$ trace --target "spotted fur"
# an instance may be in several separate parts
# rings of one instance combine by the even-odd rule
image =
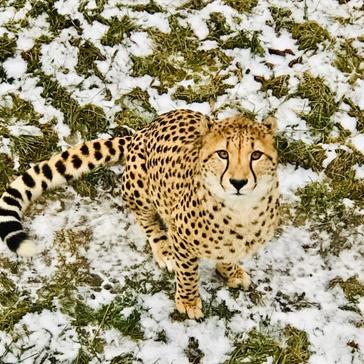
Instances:
[[[275,119],[269,118],[262,123],[256,123],[242,116],[230,117],[215,123],[201,113],[184,110],[178,110],[161,115],[148,126],[132,135],[108,140],[96,140],[81,144],[34,166],[12,182],[0,200],[0,236],[8,245],[10,249],[21,255],[32,255],[36,249],[23,230],[21,216],[27,206],[45,190],[59,186],[105,163],[116,163],[124,159],[125,168],[122,178],[122,197],[128,208],[133,211],[140,225],[144,228],[154,256],[158,264],[176,272],[176,305],[178,310],[192,318],[202,318],[202,307],[198,285],[198,258],[209,258],[216,262],[216,270],[229,286],[249,288],[250,277],[238,261],[253,252],[272,237],[277,224],[278,182],[276,173],[277,163],[277,154],[274,143]]]

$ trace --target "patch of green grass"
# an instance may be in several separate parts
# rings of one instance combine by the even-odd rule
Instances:
[[[129,337],[134,340],[138,340],[143,339],[144,335],[141,328],[140,319],[141,317],[140,312],[136,306],[135,308],[135,303],[131,303],[134,308],[129,315],[125,316],[122,312],[126,307],[130,307],[130,302],[124,302],[123,298],[117,297],[110,305],[104,306],[96,312],[96,316],[100,322],[100,318],[106,327],[113,327],[119,331],[124,335]]]
[[[308,124],[313,134],[324,140],[332,130],[334,126],[333,122],[331,119],[332,115],[337,111],[338,105],[335,99],[335,95],[325,83],[324,79],[318,76],[314,78],[310,73],[305,72],[297,88],[296,96],[306,98],[310,101],[309,105],[311,109],[307,114],[303,114],[302,117]]]
[[[106,58],[97,47],[93,45],[90,41],[86,40],[83,44],[79,46],[78,61],[77,65],[75,68],[76,72],[85,76],[88,77],[94,74],[101,79],[104,79],[104,77],[97,67],[94,61],[102,61],[106,60]]]
[[[53,80],[52,77],[40,73],[39,78],[39,85],[43,87],[42,97],[43,97],[50,102],[52,106],[63,112],[64,116],[64,121],[70,128],[73,134],[79,132],[84,139],[89,140],[97,137],[98,133],[107,132],[109,124],[104,112],[101,108],[92,104],[81,106],[78,103],[65,88],[59,85],[57,81]]]
[[[79,31],[81,31],[80,25],[78,20],[73,20],[69,17],[58,13],[57,9],[54,6],[57,0],[44,0],[40,1],[38,0],[33,4],[31,8],[27,14],[27,17],[31,17],[35,18],[39,16],[44,13],[48,14],[47,15],[47,21],[49,25],[49,29],[54,36],[58,36],[62,30],[71,27],[75,27]]]
[[[117,175],[107,167],[99,167],[81,178],[73,182],[72,185],[76,192],[82,196],[86,196],[94,199],[97,195],[101,188],[103,190],[113,190],[118,184],[117,179]]]
[[[307,50],[318,50],[318,45],[322,43],[327,40],[331,40],[330,35],[327,30],[323,28],[315,21],[307,21],[302,23],[296,23],[292,26],[291,30],[293,38],[297,40],[300,50],[304,49]]]
[[[70,129],[79,131],[82,136],[87,139],[92,139],[96,138],[98,133],[107,132],[109,126],[109,122],[106,118],[105,114],[102,108],[91,104],[87,104],[79,108],[76,117],[69,120],[73,122],[68,125],[72,128]]]
[[[213,40],[219,41],[221,36],[229,35],[232,31],[230,27],[227,23],[226,18],[221,12],[212,12],[209,17],[209,18],[206,22],[209,32],[208,39]]]
[[[134,108],[124,108],[123,110],[116,113],[114,117],[114,122],[116,122],[119,126],[120,127],[127,126],[135,130],[138,130],[142,128],[148,124],[151,120],[146,118],[143,114],[138,111],[134,110]]]
[[[325,170],[325,174],[332,179],[335,184],[344,184],[348,197],[364,207],[364,182],[360,180],[355,180],[355,172],[352,167],[355,165],[364,165],[364,157],[361,153],[354,150],[352,151],[339,149],[335,151],[337,155],[334,160],[332,160]]]
[[[275,32],[279,35],[282,29],[287,29],[287,30],[291,29],[294,23],[291,17],[292,15],[292,11],[286,8],[282,8],[274,6],[270,6],[269,8],[273,21],[267,21],[268,25],[274,26]]]
[[[101,44],[112,47],[121,43],[125,35],[129,36],[131,32],[138,29],[138,27],[132,19],[127,16],[122,16],[124,17],[120,20],[114,17],[108,20],[109,29],[101,39]]]
[[[364,284],[360,281],[359,280],[357,275],[356,275],[344,280],[339,277],[337,277],[333,279],[329,282],[329,288],[333,288],[337,285],[339,285],[342,289],[347,300],[351,303],[357,304],[359,302],[359,298],[364,296]]]
[[[237,343],[235,348],[230,357],[225,363],[226,364],[244,363],[255,364],[262,364],[267,362],[269,358],[273,359],[272,363],[276,364],[280,363],[301,364],[307,363],[310,356],[309,343],[307,335],[305,332],[288,325],[284,329],[279,332],[281,339],[280,341],[266,333],[258,331],[255,329],[249,332],[242,342]]]
[[[5,61],[8,57],[12,57],[15,53],[16,49],[16,38],[13,38],[9,37],[8,33],[6,33],[1,37],[0,38],[0,61],[1,63]]]
[[[0,304],[2,307],[11,306],[15,304],[16,304],[17,300],[19,300],[19,293],[14,282],[4,273],[6,272],[0,272]]]
[[[179,10],[183,10],[187,9],[196,10],[201,10],[207,6],[208,4],[212,2],[212,0],[190,0],[188,1],[187,1],[178,8],[176,9]]]
[[[57,151],[59,151],[59,147],[57,146],[58,138],[57,133],[50,129],[44,132],[42,136],[22,135],[15,137],[10,135],[10,146],[12,151],[15,155],[19,157],[19,161],[20,165],[19,172],[21,173],[28,169],[31,163],[36,163],[47,159],[51,156]]]
[[[114,357],[111,361],[110,364],[130,364],[141,363],[143,362],[139,359],[136,359],[132,353],[125,353],[127,354],[122,354]]]
[[[316,144],[307,144],[300,140],[294,140],[289,138],[283,134],[278,134],[276,138],[277,145],[279,157],[279,162],[285,164],[289,163],[306,169],[311,168],[313,171],[318,172],[323,170],[322,162],[326,159],[326,154],[324,150],[320,145]]]
[[[22,318],[22,317],[28,313],[40,312],[47,307],[34,303],[30,301],[29,297],[25,297],[20,299],[14,304],[10,306],[0,309],[0,331],[11,332],[13,331],[14,327]]]
[[[350,110],[348,113],[349,116],[354,117],[356,118],[357,122],[357,129],[359,132],[360,133],[364,133],[364,110],[360,109],[360,107],[354,103],[351,99],[347,98],[344,98],[343,101],[346,104],[350,106]]]
[[[23,8],[26,3],[26,0],[16,0],[11,2],[13,3],[11,4],[15,9],[19,10]]]
[[[42,36],[35,40],[34,45],[30,50],[24,51],[21,54],[22,58],[27,62],[27,72],[36,75],[40,72],[41,72],[40,55],[41,49],[42,44],[46,44],[52,41],[51,37],[42,35]]]
[[[288,84],[290,77],[289,75],[280,75],[282,76],[273,77],[267,80],[264,80],[262,84],[261,91],[265,92],[268,90],[272,90],[272,95],[278,98],[279,98],[283,97],[287,95],[289,91]]]
[[[252,120],[256,120],[257,115],[258,114],[253,111],[241,107],[241,102],[240,100],[236,100],[234,101],[230,101],[221,105],[220,107],[213,110],[212,115],[212,116],[217,117],[220,112],[227,110],[234,110],[234,112]]]
[[[116,99],[116,104],[119,104],[121,107],[125,108],[129,107],[134,108],[142,112],[152,114],[156,117],[156,111],[151,105],[149,99],[150,99],[149,95],[147,91],[143,90],[139,87],[136,87],[128,93],[122,96],[117,100]]]
[[[303,309],[312,307],[316,307],[320,310],[320,304],[313,302],[308,301],[305,297],[305,292],[301,293],[302,294],[294,293],[293,295],[289,295],[284,293],[280,291],[278,291],[276,296],[275,299],[279,304],[282,311],[283,312],[292,312],[293,310],[298,311]]]
[[[238,48],[249,49],[253,55],[258,55],[262,56],[264,53],[264,48],[261,46],[259,38],[259,32],[255,31],[254,32],[250,32],[242,30],[235,35],[228,39],[224,41],[220,42],[223,49],[229,49]]]
[[[151,272],[145,271],[141,271],[137,273],[133,273],[129,276],[125,278],[125,283],[129,291],[133,291],[136,295],[143,294],[153,294],[163,291],[170,299],[174,299],[174,283],[173,274],[163,271],[160,277],[156,278]]]
[[[3,104],[0,108],[0,118],[2,123],[9,124],[15,121],[20,122],[24,122],[25,124],[38,125],[39,123],[40,114],[35,111],[33,106],[30,102],[20,98],[17,94],[10,94],[3,97]]]
[[[270,6],[269,9],[272,17],[272,21],[267,21],[268,25],[274,26],[275,32],[279,35],[283,28],[292,33],[292,37],[297,41],[300,50],[317,50],[319,45],[326,41],[330,41],[331,39],[329,32],[320,25],[320,24],[315,21],[306,21],[302,23],[295,23],[292,17],[292,11],[286,8],[282,8],[274,6]]]
[[[144,11],[150,14],[160,13],[165,11],[162,6],[158,5],[154,0],[150,0],[147,4],[143,4],[129,5],[130,8],[136,11]]]
[[[206,51],[198,49],[200,43],[189,26],[184,27],[179,24],[177,17],[172,15],[169,18],[171,33],[164,33],[154,29],[148,29],[147,31],[154,44],[154,51],[152,55],[145,57],[138,57],[132,56],[133,66],[132,75],[137,77],[149,75],[159,80],[160,85],[156,87],[159,93],[163,93],[180,81],[191,79],[197,83],[201,80],[207,77],[211,77],[227,67],[231,60],[222,52],[218,50],[212,50]]]
[[[239,13],[250,14],[254,8],[258,3],[258,0],[224,0],[224,2],[225,4],[230,6],[239,12]]]
[[[352,44],[355,39],[345,39],[340,45],[340,49],[336,53],[336,57],[333,62],[334,66],[338,68],[342,72],[346,74],[350,75],[349,83],[352,84],[359,78],[363,80],[364,76],[363,68],[364,57],[360,55],[358,51]]]
[[[80,3],[78,10],[80,12],[83,14],[87,22],[91,24],[94,21],[98,21],[103,24],[107,25],[107,20],[101,17],[100,15],[104,10],[107,0],[95,0],[96,6],[95,8],[89,9],[87,7],[88,3],[89,5],[89,0],[81,0]]]
[[[190,86],[185,87],[183,86],[178,86],[173,96],[174,98],[187,101],[189,103],[197,102],[198,103],[207,102],[211,103],[215,102],[218,96],[224,95],[227,89],[231,88],[231,85],[225,84],[223,81],[229,76],[222,76],[224,77],[218,76],[210,79],[209,83],[204,85],[200,85],[196,87]]]
[[[115,103],[121,106],[122,110],[116,113],[114,117],[114,121],[121,127],[125,125],[133,129],[138,130],[145,126],[157,116],[156,110],[151,106],[149,99],[149,94],[145,91],[138,87],[133,89],[133,90],[119,98]]]
[[[13,174],[13,161],[8,155],[1,153],[0,154],[0,194],[1,194],[5,191],[5,187],[10,181],[11,177]]]
[[[311,227],[315,236],[320,242],[320,236],[315,232],[320,231],[325,231],[330,237],[329,246],[323,248],[321,254],[324,256],[330,253],[337,255],[343,250],[352,247],[348,239],[348,231],[355,231],[356,228],[364,223],[364,216],[357,214],[343,203],[344,198],[350,199],[355,201],[355,196],[346,181],[328,180],[321,182],[313,182],[298,190],[297,194],[300,198],[300,203],[296,210],[296,223],[302,223],[307,220],[310,221]],[[364,183],[358,182],[359,197],[363,195],[364,187]]]
[[[198,340],[193,337],[190,337],[188,341],[188,345],[187,346],[184,350],[184,352],[188,359],[189,363],[198,364],[200,363],[205,354],[203,353],[199,347],[199,343]]]

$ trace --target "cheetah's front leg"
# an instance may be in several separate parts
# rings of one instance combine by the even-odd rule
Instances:
[[[174,265],[173,258],[171,250],[168,239],[167,232],[163,227],[159,215],[154,210],[146,211],[135,211],[135,215],[138,222],[143,227],[152,250],[153,256],[158,265],[162,268],[166,268],[171,273],[174,269]]]
[[[251,283],[250,276],[246,273],[242,265],[231,263],[223,263],[217,263],[216,268],[217,272],[222,276],[222,278],[226,280],[228,286],[232,288],[236,288],[240,286],[244,288],[244,289],[248,289]]]
[[[203,317],[202,308],[202,304],[199,292],[198,260],[198,258],[188,253],[188,251],[182,248],[185,245],[176,243],[174,243],[174,255],[176,279],[176,294],[175,298],[177,310],[181,313],[185,313],[191,319],[198,319]]]

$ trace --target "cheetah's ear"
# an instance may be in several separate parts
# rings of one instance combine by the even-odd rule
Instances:
[[[277,120],[276,118],[272,116],[269,116],[263,120],[262,124],[264,125],[270,130],[272,134],[274,134],[277,128]]]

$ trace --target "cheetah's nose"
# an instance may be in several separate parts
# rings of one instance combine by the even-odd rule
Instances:
[[[246,185],[248,181],[247,179],[241,179],[241,180],[230,178],[229,180],[231,184],[235,187],[238,192],[240,191],[240,189]]]

